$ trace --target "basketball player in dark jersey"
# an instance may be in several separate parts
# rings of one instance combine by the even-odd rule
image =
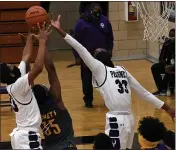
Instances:
[[[44,138],[44,143],[43,148],[46,149],[53,150],[57,149],[61,150],[66,149],[76,149],[76,148],[74,140],[74,133],[72,124],[72,120],[69,113],[65,107],[64,104],[62,100],[60,83],[57,75],[55,67],[52,60],[51,59],[48,52],[46,52],[45,57],[45,66],[48,73],[48,78],[50,86],[50,88],[45,87],[47,86],[41,85],[34,85],[32,89],[37,100],[40,110],[42,118],[42,123],[41,127],[45,140]]]

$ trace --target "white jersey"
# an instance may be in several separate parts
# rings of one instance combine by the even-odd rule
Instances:
[[[39,132],[40,127],[41,123],[41,117],[40,112],[35,96],[34,96],[30,85],[29,84],[28,78],[28,74],[26,74],[26,66],[25,62],[21,61],[19,68],[21,73],[21,77],[14,83],[10,85],[7,86],[7,90],[11,98],[11,103],[12,107],[15,111],[17,128],[31,131],[38,132]]]
[[[100,92],[104,99],[106,105],[109,109],[111,111],[119,111],[124,110],[122,111],[127,111],[130,109],[131,101],[131,92],[130,87],[142,98],[140,99],[150,102],[158,108],[161,108],[164,104],[164,102],[163,102],[157,98],[152,94],[146,90],[143,86],[140,85],[137,81],[127,70],[125,71],[122,67],[118,66],[114,68],[111,68],[106,66],[102,63],[96,59],[88,52],[86,48],[82,46],[82,45],[69,35],[67,34],[65,38],[64,38],[67,43],[75,49],[84,62],[88,67],[91,70],[93,78],[94,78],[94,85],[101,85],[103,86],[99,88]],[[119,73],[123,71],[123,73]]]
[[[99,86],[95,78],[93,78],[93,86],[99,90],[101,94],[105,101],[105,103],[108,109],[114,111],[116,110],[121,111],[130,111],[131,105],[131,88],[130,88],[126,70],[122,67],[118,66],[114,68],[112,68],[105,66],[106,72],[105,78],[104,82],[100,85]]]

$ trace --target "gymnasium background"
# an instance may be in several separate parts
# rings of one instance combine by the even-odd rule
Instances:
[[[143,41],[143,36],[144,26],[142,21],[140,17],[139,16],[139,21],[135,22],[126,22],[124,19],[125,15],[124,14],[124,2],[107,2],[108,6],[107,5],[108,9],[107,11],[110,22],[111,22],[114,34],[114,40],[113,59],[116,60],[140,59],[146,58],[149,60],[156,62],[158,61],[159,53],[159,46],[158,42],[153,42]],[[57,14],[61,14],[61,18],[62,26],[67,32],[74,28],[76,21],[79,17],[79,6],[80,2],[57,2],[51,1],[50,4],[49,12],[54,12],[57,16]],[[54,32],[53,31],[51,39],[56,39],[50,41],[49,49],[52,50],[67,50],[72,48]],[[170,22],[169,23],[169,29],[174,27],[174,23]]]

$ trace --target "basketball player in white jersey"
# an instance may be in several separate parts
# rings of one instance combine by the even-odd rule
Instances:
[[[113,145],[117,149],[131,149],[133,141],[134,133],[134,121],[133,116],[131,110],[131,88],[133,88],[137,94],[147,101],[152,103],[154,105],[159,109],[161,108],[165,110],[173,117],[175,116],[175,111],[170,108],[163,102],[150,93],[139,84],[136,80],[124,67],[118,66],[114,67],[114,66],[110,59],[106,50],[101,49],[97,49],[95,53],[95,58],[78,42],[68,34],[63,31],[60,26],[60,17],[59,15],[57,21],[50,20],[52,25],[65,40],[67,43],[75,49],[82,59],[92,72],[93,76],[93,85],[97,87],[101,94],[109,111],[106,115],[106,126],[105,133],[111,137]]]
[[[38,54],[34,64],[34,66],[31,71],[27,72],[26,72],[28,64],[29,66],[30,64],[30,60],[32,53],[32,35],[30,32],[27,38],[27,41],[23,51],[22,60],[19,66],[17,67],[13,65],[2,63],[0,67],[1,71],[0,82],[3,83],[7,84],[7,89],[8,93],[10,96],[11,104],[16,116],[16,127],[10,135],[11,137],[11,144],[13,149],[42,149],[41,144],[41,140],[39,131],[40,129],[41,121],[41,117],[39,109],[37,103],[36,99],[33,94],[31,87],[32,84],[35,78],[42,72],[44,64],[44,59],[46,48],[46,43],[48,39],[49,32],[49,28],[45,29],[44,24],[41,30],[39,24],[38,26],[39,30],[39,34],[38,35],[34,35],[39,41],[39,45]],[[8,57],[12,57],[14,56],[10,56]]]

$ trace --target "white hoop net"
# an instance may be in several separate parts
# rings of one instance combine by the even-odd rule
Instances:
[[[144,36],[143,40],[149,40],[153,42],[154,41],[159,40],[157,39],[164,36],[165,37],[169,36],[168,35],[168,20],[172,12],[175,11],[175,2],[170,2],[166,1],[162,2],[141,1],[133,1],[132,4],[134,7],[135,5],[137,9],[139,14],[143,21],[144,27]],[[162,8],[162,13],[161,11]],[[174,13],[175,15],[175,12]]]

